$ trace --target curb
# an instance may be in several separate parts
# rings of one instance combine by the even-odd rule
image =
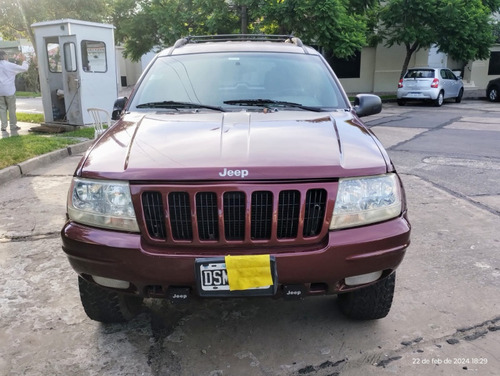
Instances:
[[[34,170],[69,156],[82,153],[86,151],[95,140],[89,140],[77,144],[71,145],[65,148],[41,155],[20,163],[0,170],[0,185],[20,177],[28,175]]]

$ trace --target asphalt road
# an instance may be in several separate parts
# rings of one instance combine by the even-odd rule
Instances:
[[[41,97],[36,98],[26,97],[20,97],[16,98],[16,109],[18,112],[31,113],[38,113],[42,114],[43,112],[43,106]]]
[[[142,314],[128,324],[104,325],[88,320],[80,304],[76,278],[61,249],[59,231],[64,221],[66,192],[80,155],[68,157],[0,186],[0,375],[186,375],[200,376],[255,375],[259,376],[332,375],[497,375],[500,368],[500,151],[500,103],[464,100],[461,104],[447,103],[441,108],[413,105],[402,107],[388,103],[381,114],[365,118],[367,123],[386,146],[405,183],[413,228],[412,243],[398,272],[394,304],[387,318],[371,322],[356,322],[344,318],[337,309],[334,297],[318,297],[297,301],[264,299],[194,300],[184,305],[172,305],[168,302],[148,300]]]

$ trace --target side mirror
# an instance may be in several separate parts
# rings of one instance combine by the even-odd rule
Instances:
[[[113,107],[112,116],[111,115],[112,120],[119,120],[123,111],[128,100],[128,98],[126,97],[119,97],[115,102]]]
[[[360,117],[377,114],[382,111],[382,102],[379,96],[371,94],[359,94],[355,97],[354,104],[354,110],[359,118]]]

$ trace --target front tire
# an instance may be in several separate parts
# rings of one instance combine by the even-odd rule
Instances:
[[[464,88],[460,89],[460,91],[458,95],[455,99],[456,104],[457,103],[461,103],[464,91],[463,89]]]
[[[87,315],[90,319],[104,323],[117,323],[129,321],[137,315],[141,309],[143,299],[135,296],[116,292],[111,290],[107,290],[87,281],[81,277],[78,277],[80,296],[83,307]]]
[[[438,107],[442,106],[442,105],[444,102],[444,93],[441,91],[438,95],[435,101],[434,102],[435,106]]]
[[[369,286],[347,293],[339,294],[337,299],[341,312],[348,317],[359,320],[371,320],[385,318],[391,309],[394,294],[395,284],[395,272],[387,277]]]
[[[495,102],[500,100],[500,95],[499,91],[500,91],[498,87],[494,86],[492,86],[492,87],[488,89],[487,96],[488,100],[492,102]]]

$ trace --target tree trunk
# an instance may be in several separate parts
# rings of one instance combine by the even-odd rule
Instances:
[[[17,5],[21,15],[23,22],[24,29],[28,36],[28,37],[34,48],[36,54],[36,42],[34,34],[29,21],[27,20],[26,16],[26,12],[24,8],[24,4],[23,4],[18,0],[16,0]]]
[[[400,74],[400,80],[404,76],[408,68],[409,63],[413,53],[419,49],[419,45],[415,42],[414,44],[410,46],[407,42],[406,47],[406,54],[401,73]]]
[[[243,6],[245,5],[241,6],[241,33],[244,34],[248,34],[248,11],[247,6]]]

